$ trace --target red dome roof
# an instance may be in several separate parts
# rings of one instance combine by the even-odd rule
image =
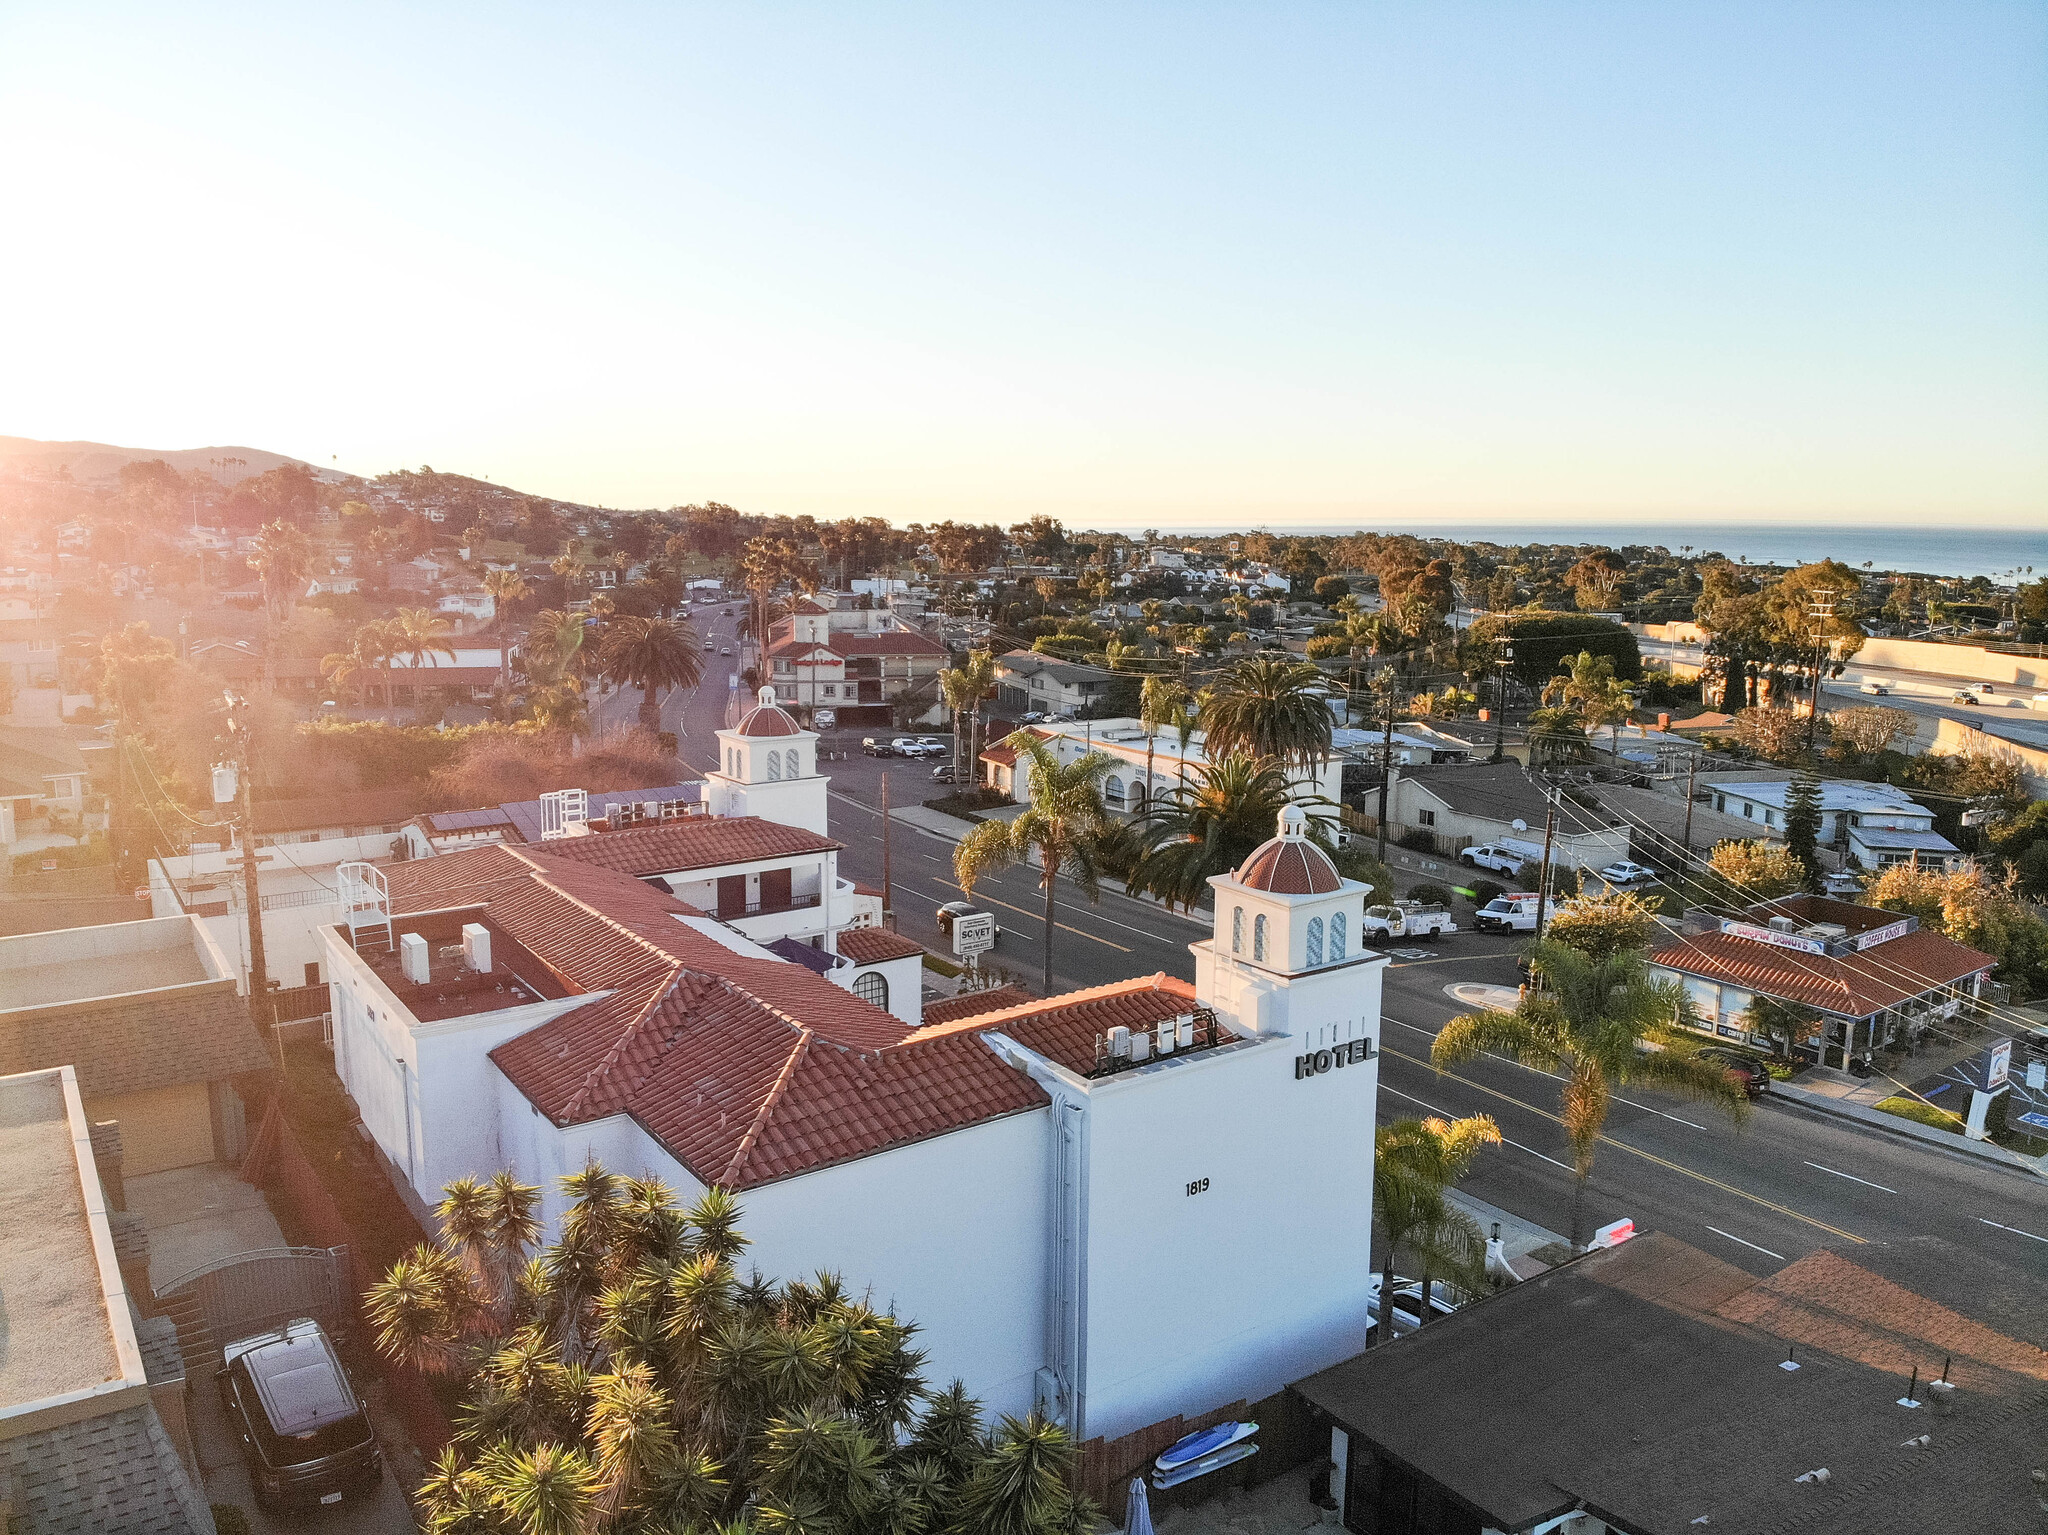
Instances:
[[[1327,854],[1314,844],[1297,837],[1276,837],[1262,845],[1251,854],[1237,872],[1236,879],[1249,888],[1279,894],[1300,895],[1333,893],[1341,887],[1341,878]]]
[[[736,728],[738,734],[750,737],[767,737],[796,735],[800,729],[796,721],[780,707],[772,704],[755,707],[742,718]]]
[[[794,718],[777,705],[773,687],[764,687],[758,692],[759,704],[743,716],[736,727],[736,734],[747,737],[777,737],[795,735],[802,729]]]

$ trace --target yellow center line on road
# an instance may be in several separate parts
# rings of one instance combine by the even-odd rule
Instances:
[[[1056,922],[1057,928],[1108,946],[1128,954],[1133,950],[1093,934]],[[1042,916],[982,894],[974,898],[1010,910],[1033,920],[1044,921]],[[933,877],[933,881],[948,889],[959,891],[961,887],[953,882]]]
[[[1599,1141],[1692,1179],[1717,1188],[1833,1235],[1866,1245],[1869,1240],[1741,1188],[1603,1134]],[[1438,1072],[1441,1076],[1534,1113],[1560,1125],[1564,1123],[1560,1116],[1454,1072]],[[1436,1070],[1433,1062],[1390,1048],[1381,1040],[1381,1053]]]

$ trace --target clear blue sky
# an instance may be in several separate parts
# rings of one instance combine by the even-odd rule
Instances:
[[[2039,524],[2048,514],[2048,20],[2043,4],[1503,4],[463,6],[32,6],[0,8],[0,185],[12,232],[0,245],[0,432],[168,448],[242,442],[367,472],[423,463],[612,506],[720,499],[761,511],[1010,518],[1045,509],[1082,524],[1767,518]]]

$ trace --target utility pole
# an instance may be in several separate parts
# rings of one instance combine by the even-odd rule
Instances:
[[[881,776],[880,805],[882,816],[883,864],[883,925],[887,930],[895,931],[896,924],[893,909],[892,857],[889,776],[886,771]]]
[[[232,757],[232,784],[222,784],[220,770],[216,768],[214,797],[217,804],[226,805],[238,801],[241,856],[249,945],[249,1006],[259,1032],[273,1041],[281,1074],[285,1068],[281,1037],[277,1031],[274,1000],[270,990],[263,933],[259,875],[252,804],[247,701],[229,689],[224,694],[227,712],[226,737]]]
[[[1556,790],[1546,786],[1546,800],[1547,806],[1543,850],[1540,868],[1537,915],[1534,935],[1537,939],[1542,937],[1547,915],[1548,892],[1556,817]]]
[[[1690,838],[1693,824],[1694,794],[1699,763],[1703,752],[1695,750],[1691,755],[1687,781],[1686,804],[1683,839],[1683,857],[1689,862],[1692,852]]]
[[[1817,728],[1821,707],[1821,682],[1825,658],[1825,624],[1835,614],[1835,589],[1815,589],[1809,597],[1808,614],[1812,622],[1811,630],[1815,651],[1807,748],[1809,755],[1816,749]]]
[[[1381,762],[1382,780],[1379,788],[1377,826],[1377,859],[1384,866],[1387,854],[1387,825],[1391,772],[1391,737],[1393,732],[1395,690],[1387,681],[1383,672],[1381,682],[1386,711]]]
[[[1507,637],[1503,636],[1497,660],[1496,723],[1495,737],[1490,761],[1497,764],[1503,760],[1503,739],[1505,710],[1504,697],[1506,669],[1514,654],[1512,645]]]

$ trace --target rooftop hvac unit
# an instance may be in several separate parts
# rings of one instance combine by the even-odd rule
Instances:
[[[425,985],[429,983],[431,974],[429,949],[426,941],[419,933],[404,933],[399,940],[401,972],[406,980],[416,985]]]
[[[466,923],[461,930],[463,959],[468,968],[477,974],[489,974],[492,968],[491,939],[488,929],[478,923]]]
[[[1793,919],[1786,916],[1771,916],[1768,921],[1769,927],[1775,931],[1786,933],[1791,933],[1794,929]]]
[[[1109,1054],[1114,1059],[1128,1059],[1131,1052],[1131,1032],[1128,1027],[1119,1025],[1111,1028],[1108,1032]]]
[[[1847,937],[1848,931],[1844,925],[1832,923],[1822,923],[1808,926],[1800,930],[1801,936],[1827,941],[1839,940]]]

